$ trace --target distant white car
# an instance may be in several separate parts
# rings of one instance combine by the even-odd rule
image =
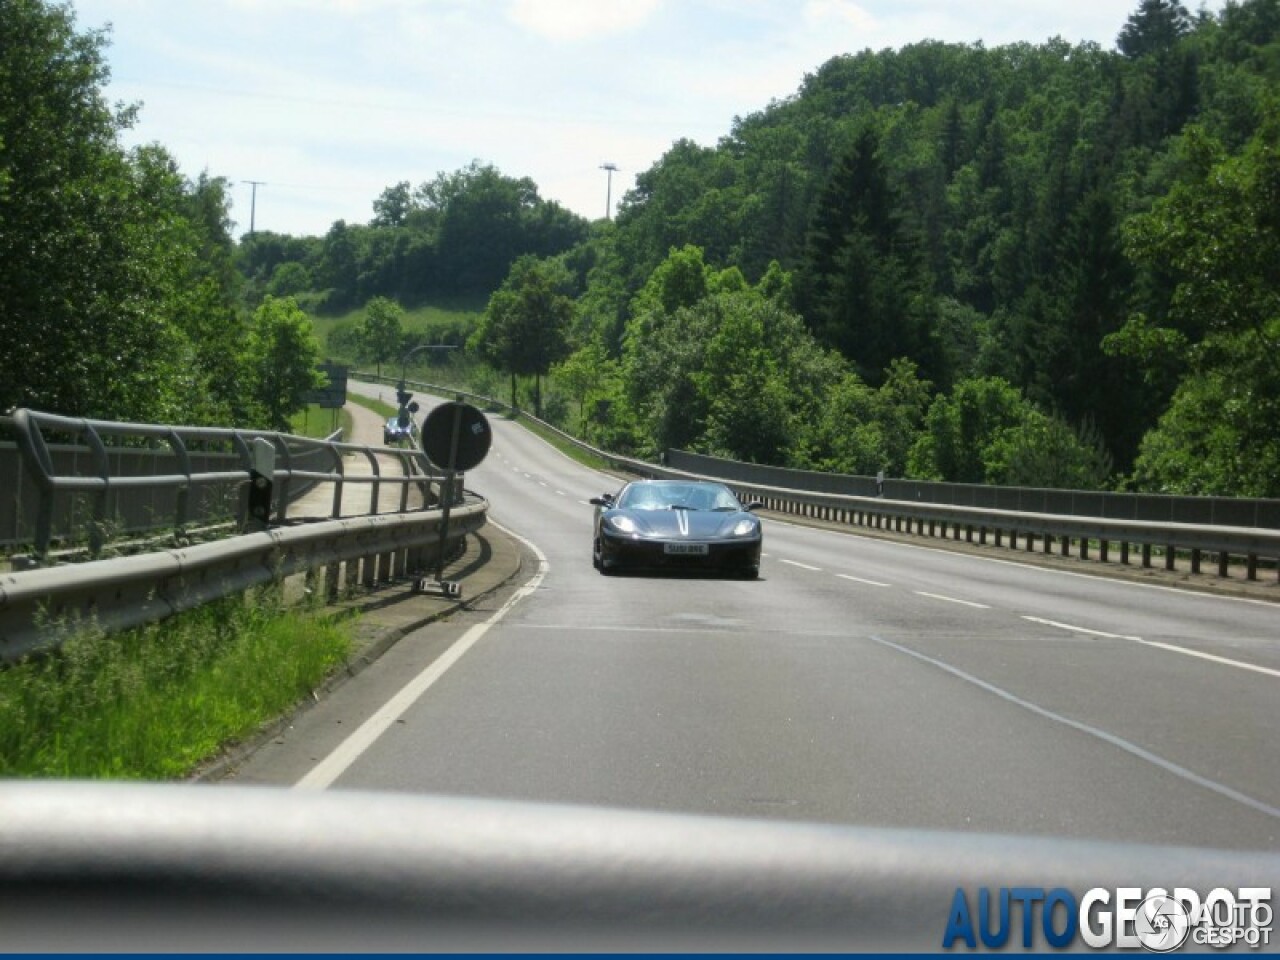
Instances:
[[[402,424],[397,416],[389,417],[384,425],[384,445],[390,446],[398,445],[403,441],[414,442],[417,434],[417,426],[410,418],[407,424]]]

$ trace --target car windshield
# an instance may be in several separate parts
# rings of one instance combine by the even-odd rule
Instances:
[[[0,0],[0,777],[187,780],[449,796],[850,827],[1280,852],[1280,0],[1110,0],[1060,4],[933,0],[495,0]]]
[[[736,497],[724,486],[717,484],[693,483],[644,483],[629,485],[618,499],[617,506],[624,509],[641,510],[657,510],[678,509],[698,511],[735,511],[743,509]]]

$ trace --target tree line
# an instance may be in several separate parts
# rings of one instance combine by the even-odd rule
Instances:
[[[1190,13],[1175,0],[1143,0],[1119,30],[1115,49],[1053,40],[996,47],[933,42],[835,57],[807,77],[796,95],[743,118],[713,148],[679,140],[626,194],[616,219],[558,260],[576,307],[564,336],[567,358],[549,372],[567,398],[559,414],[599,439],[648,455],[670,446],[789,466],[976,482],[1111,487],[1182,493],[1280,496],[1280,154],[1280,0],[1229,0],[1218,13]],[[491,310],[485,323],[502,330],[501,312]]]
[[[836,56],[807,75],[796,94],[737,120],[715,146],[677,140],[623,198],[616,220],[591,223],[538,196],[536,184],[481,163],[383,190],[366,225],[336,222],[322,238],[260,232],[232,241],[226,181],[211,175],[186,178],[160,145],[124,151],[118,139],[134,115],[104,102],[106,36],[77,30],[68,8],[41,0],[0,0],[0,332],[10,346],[0,358],[0,401],[81,415],[239,424],[277,421],[290,402],[262,358],[297,359],[296,387],[317,354],[306,313],[361,311],[327,346],[381,364],[405,349],[404,305],[488,301],[482,317],[447,334],[494,373],[476,376],[594,441],[645,456],[673,447],[798,467],[959,480],[1280,497],[1280,201],[1280,0],[1228,0],[1219,12],[1190,13],[1175,0],[1140,0],[1110,48],[1055,40],[993,47],[935,42]]]

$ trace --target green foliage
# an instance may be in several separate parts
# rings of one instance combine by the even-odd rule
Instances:
[[[205,175],[193,184],[183,179],[164,149],[152,145],[127,154],[118,139],[134,120],[132,108],[111,109],[101,93],[107,78],[104,32],[77,33],[70,8],[36,0],[4,0],[0,5],[0,337],[6,346],[0,357],[0,408],[19,405],[80,416],[143,420],[236,421],[245,411],[235,403],[240,379],[230,344],[242,342],[235,307],[239,284],[231,263],[225,182]]]
[[[1097,437],[1076,432],[1064,422],[1037,409],[1012,385],[999,378],[961,380],[950,394],[935,397],[925,417],[924,429],[909,454],[908,473],[922,478],[960,482],[1095,489],[1103,487],[1109,479],[1112,462]]]
[[[1134,474],[1140,485],[1170,492],[1280,497],[1280,392],[1280,290],[1275,273],[1280,254],[1280,122],[1272,118],[1234,157],[1196,127],[1187,131],[1181,147],[1199,176],[1177,185],[1146,214],[1134,217],[1127,233],[1129,251],[1137,262],[1173,272],[1174,291],[1162,326],[1141,315],[1107,343],[1112,350],[1138,357],[1153,380],[1171,368],[1185,372],[1156,428],[1145,436]]]
[[[285,612],[266,592],[217,601],[149,627],[106,636],[87,623],[56,654],[0,671],[0,775],[17,776],[172,779],[186,775],[200,762],[211,757],[228,741],[248,735],[312,691],[347,656],[350,646],[347,628],[335,621],[301,612]]]
[[[569,274],[562,264],[554,260],[525,256],[517,259],[508,277],[490,299],[488,308],[480,325],[472,337],[471,344],[485,360],[512,376],[512,407],[517,405],[514,388],[516,375],[531,375],[535,377],[535,412],[541,416],[540,380],[554,364],[569,353],[568,334],[573,311],[573,300],[565,292],[570,282]]]
[[[384,362],[399,360],[405,352],[403,341],[403,324],[406,313],[399,304],[384,297],[375,297],[365,305],[364,314],[357,333],[358,352],[360,359],[374,362],[377,366],[377,374],[381,377],[381,367]]]
[[[306,393],[322,384],[322,377],[316,369],[320,354],[310,319],[291,298],[279,299],[268,296],[254,314],[248,345],[248,361],[253,372],[253,397],[265,421],[272,429],[287,431],[293,414],[304,408]]]

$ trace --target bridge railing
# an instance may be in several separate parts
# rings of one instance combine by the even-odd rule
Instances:
[[[341,442],[340,431],[323,440],[266,431],[126,423],[72,418],[21,409],[0,420],[0,487],[8,508],[0,511],[0,546],[30,546],[37,562],[46,561],[53,544],[84,544],[90,557],[98,557],[110,538],[171,530],[179,541],[190,528],[229,523],[247,531],[253,527],[247,507],[254,439],[270,442],[275,454],[272,521],[287,523],[296,502],[320,483],[333,486],[331,517],[343,516],[344,497],[353,483],[369,486],[368,513],[378,514],[382,490],[390,484],[400,488],[398,511],[407,510],[412,487],[424,489],[437,477],[423,452],[408,448],[373,447]],[[368,466],[367,471],[349,469],[348,457]],[[385,463],[395,463],[396,473],[387,473]]]

